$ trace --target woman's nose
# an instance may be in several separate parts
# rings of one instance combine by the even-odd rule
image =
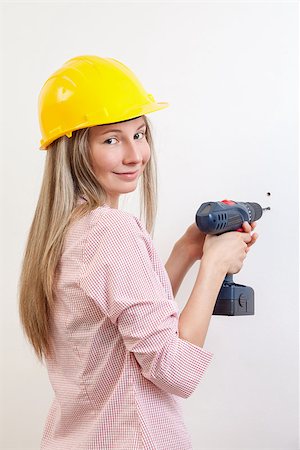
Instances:
[[[141,161],[142,161],[142,156],[140,146],[134,142],[131,141],[126,144],[126,148],[124,154],[124,162],[128,163],[132,162],[137,163]]]

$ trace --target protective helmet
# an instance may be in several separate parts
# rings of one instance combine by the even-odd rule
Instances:
[[[165,108],[170,104],[166,102],[156,102],[151,94],[147,93],[132,71],[122,63],[112,58],[103,58],[96,56],[84,55],[70,59],[59,69],[52,74],[43,85],[38,98],[38,105],[39,121],[42,137],[40,141],[40,150],[46,150],[48,145],[58,138],[64,135],[71,137],[72,131],[97,125],[114,123],[132,119]]]

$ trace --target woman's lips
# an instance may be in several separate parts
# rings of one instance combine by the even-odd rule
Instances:
[[[126,179],[130,180],[135,178],[137,175],[139,171],[137,170],[136,172],[130,173],[113,173],[116,174],[118,176],[123,178]]]

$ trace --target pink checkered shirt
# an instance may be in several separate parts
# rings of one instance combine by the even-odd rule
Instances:
[[[181,400],[191,395],[200,381],[212,357],[211,353],[178,337],[179,308],[174,299],[168,275],[154,247],[151,237],[138,218],[126,212],[103,205],[72,225],[67,233],[55,280],[56,310],[51,322],[51,337],[55,353],[52,358],[46,360],[49,377],[55,396],[47,417],[41,444],[41,450],[187,450],[192,449],[190,435],[183,421]]]

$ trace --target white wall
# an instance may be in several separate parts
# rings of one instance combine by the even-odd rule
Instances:
[[[236,281],[255,288],[256,315],[249,317],[213,317],[204,347],[214,353],[214,359],[204,379],[195,392],[184,404],[184,412],[195,450],[297,450],[298,444],[298,201],[298,2],[211,2],[96,3],[12,2],[2,3],[2,61],[4,65],[3,85],[2,152],[3,171],[1,177],[4,218],[1,235],[3,260],[1,305],[2,389],[1,449],[34,450],[38,448],[52,393],[45,368],[38,364],[20,329],[17,306],[16,289],[24,246],[40,189],[45,153],[38,150],[40,136],[37,114],[37,95],[43,83],[65,60],[82,53],[118,58],[132,69],[158,101],[170,101],[171,107],[148,116],[153,124],[159,167],[159,210],[154,241],[163,261],[167,259],[172,246],[194,219],[195,212],[202,202],[227,198],[242,201],[254,201],[272,208],[258,223],[259,240],[249,253],[241,272],[234,277]],[[184,281],[177,298],[182,309],[192,289],[198,267],[195,265]],[[131,194],[120,207],[139,215],[137,195]]]

